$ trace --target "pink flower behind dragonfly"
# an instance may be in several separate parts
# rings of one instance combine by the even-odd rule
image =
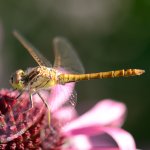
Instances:
[[[92,149],[112,149],[112,148],[124,150],[132,150],[136,149],[135,143],[133,137],[126,131],[120,128],[124,121],[126,113],[126,106],[122,103],[118,102],[108,99],[101,101],[98,103],[90,110],[81,116],[79,118],[76,113],[73,109],[66,108],[58,109],[58,111],[54,112],[53,111],[53,116],[63,124],[65,119],[65,121],[71,121],[68,123],[63,125],[60,130],[60,134],[65,136],[66,140],[68,141],[65,146],[69,149],[75,149],[73,150],[80,149],[87,149],[85,150]],[[70,116],[72,117],[68,117],[68,113]],[[48,146],[48,143],[46,143],[46,146]],[[96,141],[95,139],[96,136]]]
[[[120,128],[124,121],[126,112],[126,106],[122,103],[107,99],[99,102],[90,110],[81,116],[78,116],[76,111],[69,106],[63,106],[63,101],[59,106],[52,109],[51,116],[51,126],[48,125],[46,109],[43,105],[41,101],[38,97],[34,96],[34,102],[35,106],[31,112],[27,112],[26,114],[22,114],[21,109],[23,109],[23,104],[27,104],[27,101],[29,101],[28,97],[25,92],[20,98],[21,102],[15,105],[16,101],[11,99],[17,93],[7,90],[1,90],[0,93],[1,106],[0,110],[1,112],[0,140],[1,139],[0,149],[32,149],[55,150],[81,150],[112,149],[131,150],[135,150],[135,143],[133,137],[126,131]],[[53,94],[55,94],[54,90],[49,97],[47,93],[43,93],[44,97],[48,96],[48,100],[52,102]],[[59,99],[55,98],[55,103],[57,103]]]

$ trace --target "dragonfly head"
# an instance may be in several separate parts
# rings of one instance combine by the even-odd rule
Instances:
[[[25,72],[22,70],[20,69],[18,70],[14,73],[11,75],[10,82],[11,86],[15,89],[19,90],[23,90],[24,86]]]

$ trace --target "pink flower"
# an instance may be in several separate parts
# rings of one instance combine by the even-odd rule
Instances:
[[[85,150],[92,149],[110,149],[115,148],[113,149],[128,150],[132,150],[136,149],[135,143],[133,138],[131,134],[124,130],[120,128],[121,126],[124,122],[126,114],[126,108],[125,104],[108,99],[101,101],[95,105],[92,109],[81,116],[78,116],[76,111],[70,107],[62,107],[62,104],[66,102],[66,97],[68,101],[68,99],[74,87],[74,83],[70,83],[65,85],[64,89],[62,84],[55,87],[52,91],[48,101],[50,103],[52,102],[56,104],[56,105],[52,105],[52,115],[57,121],[58,122],[59,120],[59,126],[61,123],[61,126],[59,130],[59,134],[64,136],[66,140],[63,147],[74,150],[81,149],[87,149]],[[60,97],[54,95],[57,95],[58,91],[61,96],[61,105],[60,103]],[[46,146],[48,146],[48,143],[46,143]]]
[[[88,142],[90,143],[86,149],[111,149],[113,148],[123,150],[132,150],[136,149],[135,147],[135,143],[133,137],[126,131],[120,128],[124,121],[126,109],[125,105],[122,103],[107,99],[97,103],[92,109],[63,127],[63,131],[62,129],[63,134],[65,134],[69,137],[76,136],[76,140],[75,142],[77,141],[78,144],[75,143],[75,147],[76,146],[80,145],[83,146],[83,144],[80,140],[77,140],[78,135],[83,135],[89,138],[93,139]],[[96,140],[95,142],[94,136],[96,136]]]
[[[70,83],[65,85],[59,85],[52,89],[51,94],[47,92],[42,92],[43,95],[48,101],[51,105],[51,126],[48,125],[46,109],[44,105],[38,96],[33,96],[34,100],[34,107],[30,112],[22,113],[29,107],[29,100],[26,92],[17,100],[12,99],[19,93],[6,90],[0,90],[0,98],[1,106],[0,110],[1,114],[0,119],[0,142],[3,144],[0,144],[0,149],[32,149],[55,150],[99,150],[108,149],[135,150],[135,144],[132,136],[126,131],[120,128],[124,121],[126,112],[126,106],[122,103],[111,100],[105,100],[101,101],[94,106],[91,110],[79,117],[78,116],[76,111],[72,107],[68,105],[64,105],[71,94],[74,84]],[[60,94],[58,97],[58,89]],[[67,90],[65,93],[64,89]],[[65,86],[67,88],[62,88]]]

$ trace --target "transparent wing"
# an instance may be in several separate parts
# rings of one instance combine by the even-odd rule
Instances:
[[[82,64],[77,54],[70,43],[64,38],[60,37],[56,37],[53,42],[54,46],[54,52],[55,56],[54,67],[59,68],[63,68],[68,71],[70,72],[77,73],[84,73],[84,69]]]
[[[15,31],[13,33],[14,35],[18,40],[26,49],[29,53],[34,59],[38,64],[39,65],[41,66],[52,67],[51,63],[36,49],[33,45],[22,36],[19,32]]]
[[[68,83],[64,85],[59,85],[59,84],[51,88],[50,96],[49,97],[48,102],[50,106],[52,112],[54,112],[63,106],[68,106],[70,105],[71,107],[75,107],[77,99],[77,96],[75,91],[74,90],[75,83]]]
[[[70,106],[75,107],[77,103],[77,93],[74,89],[70,97],[69,98],[69,105],[72,105]]]

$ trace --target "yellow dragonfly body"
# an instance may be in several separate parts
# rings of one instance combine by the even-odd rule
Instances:
[[[28,90],[29,92],[31,103],[31,108],[33,107],[32,96],[33,93],[37,93],[41,98],[45,104],[49,111],[51,109],[50,108],[46,101],[42,97],[39,92],[40,91],[38,90],[51,88],[59,84],[62,85],[72,82],[83,80],[100,79],[104,78],[125,77],[131,76],[140,75],[144,73],[144,70],[138,69],[132,69],[112,71],[86,74],[85,75],[84,70],[82,64],[79,59],[76,53],[72,47],[67,40],[63,39],[65,38],[58,37],[54,39],[54,51],[55,57],[54,66],[52,67],[51,63],[40,54],[38,50],[34,47],[22,36],[17,32],[15,30],[14,35],[21,43],[26,49],[34,59],[37,62],[38,66],[33,68],[26,71],[21,70],[17,70],[11,77],[10,82],[13,88],[21,91]],[[60,71],[59,72],[59,68],[63,68],[67,71],[65,73]],[[49,115],[49,119],[50,121],[50,117]]]
[[[12,81],[12,86],[17,89],[20,90],[27,89],[25,88],[30,87],[30,93],[35,92],[39,90],[44,89],[50,88],[58,84],[63,84],[63,85],[70,82],[75,82],[83,80],[99,79],[106,78],[125,77],[133,76],[137,75],[141,75],[144,71],[139,69],[133,69],[110,71],[106,72],[102,72],[86,74],[75,74],[61,73],[55,69],[46,67],[44,66],[37,66],[39,67],[32,68],[27,74],[21,70],[18,70],[15,75],[16,77],[18,76],[19,78],[17,79],[19,79],[17,84],[13,82]],[[23,73],[22,75],[20,74]]]

